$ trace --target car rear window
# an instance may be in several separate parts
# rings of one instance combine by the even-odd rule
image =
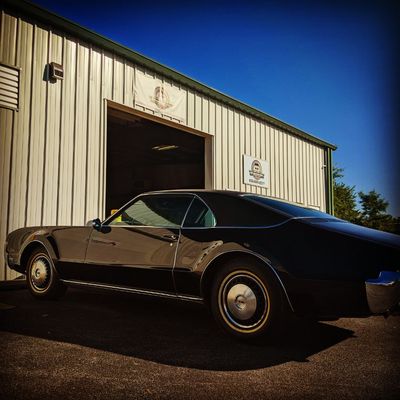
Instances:
[[[331,215],[320,211],[287,203],[285,202],[272,199],[259,195],[247,195],[246,193],[243,197],[254,202],[258,204],[263,205],[278,211],[286,214],[291,217],[310,217],[328,219],[338,219]]]

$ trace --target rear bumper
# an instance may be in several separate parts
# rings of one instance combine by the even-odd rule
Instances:
[[[398,306],[400,301],[400,272],[381,271],[378,278],[374,279],[370,279],[365,282],[367,299],[370,311],[374,314],[379,314],[389,312]]]

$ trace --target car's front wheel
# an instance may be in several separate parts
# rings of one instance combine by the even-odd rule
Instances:
[[[53,262],[45,250],[38,248],[32,252],[28,260],[26,272],[27,276],[28,287],[32,295],[37,298],[44,299],[55,299],[61,297],[66,292],[66,287],[58,278],[57,272],[54,267]]]
[[[212,286],[210,303],[212,314],[219,325],[228,333],[242,339],[255,339],[273,332],[278,326],[282,311],[282,302],[281,291],[276,279],[264,264],[251,260],[244,259],[242,260],[233,260],[223,266],[216,276]]]

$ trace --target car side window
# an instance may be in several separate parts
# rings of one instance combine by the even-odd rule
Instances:
[[[109,224],[110,225],[123,225],[165,227],[170,227],[175,228],[181,225],[192,198],[189,196],[178,196],[166,195],[162,196],[156,195],[151,195],[149,196],[143,196],[127,207],[115,214]]]
[[[197,198],[195,198],[192,203],[189,210],[184,222],[184,227],[213,227],[217,224],[214,216],[212,212],[205,203]]]

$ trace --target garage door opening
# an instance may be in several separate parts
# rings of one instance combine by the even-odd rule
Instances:
[[[146,119],[134,114],[130,114],[109,108],[107,118],[107,177],[106,200],[106,214],[109,215],[111,210],[118,208],[135,196],[146,191],[172,189],[205,188],[205,141],[203,137]]]

